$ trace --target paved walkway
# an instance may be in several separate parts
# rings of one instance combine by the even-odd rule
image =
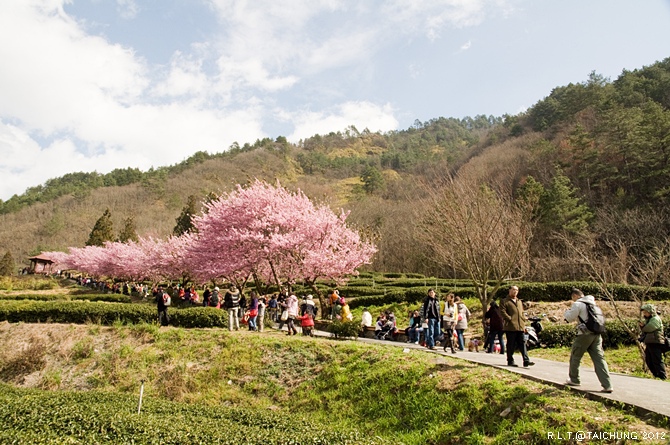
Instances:
[[[557,362],[533,357],[532,350],[528,352],[535,365],[529,368],[517,367],[507,367],[506,362],[506,356],[499,354],[488,354],[484,352],[459,352],[452,354],[439,348],[435,351],[431,351],[419,345],[390,341],[383,341],[365,338],[358,338],[359,342],[422,350],[428,353],[444,355],[506,370],[520,375],[526,378],[560,387],[564,387],[583,394],[589,398],[597,400],[605,400],[621,402],[634,408],[640,413],[645,414],[651,412],[660,414],[670,419],[670,382],[615,373],[611,373],[611,380],[614,391],[610,394],[601,392],[602,388],[593,369],[584,367],[580,368],[581,387],[570,387],[565,384],[568,374],[568,363]],[[318,336],[330,336],[328,332],[316,331]],[[521,362],[520,353],[516,352],[517,363]]]

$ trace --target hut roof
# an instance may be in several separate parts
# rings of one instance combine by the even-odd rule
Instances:
[[[28,259],[31,261],[33,261],[43,263],[53,263],[55,262],[48,257],[42,254],[41,254],[30,258]]]

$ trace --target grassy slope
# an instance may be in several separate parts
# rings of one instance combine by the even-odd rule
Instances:
[[[193,405],[237,407],[265,412],[269,410],[305,416],[320,425],[335,425],[339,431],[359,430],[371,437],[380,436],[384,443],[545,443],[548,431],[567,431],[605,429],[622,431],[655,429],[630,415],[549,386],[523,380],[504,371],[481,367],[453,359],[432,356],[418,352],[323,339],[287,338],[275,332],[261,334],[203,329],[159,329],[153,325],[105,327],[65,325],[10,325],[5,323],[0,326],[0,335],[3,339],[0,355],[0,378],[14,385],[64,391],[96,390],[108,393],[137,394],[142,379],[146,379],[145,395],[152,401],[166,400]],[[503,418],[499,414],[508,408],[510,412]]]

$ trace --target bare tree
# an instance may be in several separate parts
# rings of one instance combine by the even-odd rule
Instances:
[[[640,330],[636,323],[630,326],[621,309],[613,284],[632,284],[630,297],[640,308],[648,298],[652,288],[664,279],[670,266],[670,239],[656,220],[659,215],[652,212],[645,214],[635,213],[635,225],[648,228],[655,227],[660,230],[653,234],[646,230],[643,236],[636,236],[634,230],[621,230],[621,225],[626,225],[630,215],[624,215],[618,220],[605,217],[600,219],[600,233],[596,235],[586,235],[579,241],[565,237],[563,239],[573,252],[575,259],[585,265],[591,279],[614,310],[615,315],[638,348],[644,370],[646,368],[644,345],[638,342]]]
[[[428,189],[424,205],[424,212],[418,232],[423,241],[430,247],[435,261],[443,267],[457,271],[472,280],[484,312],[499,289],[506,281],[524,276],[529,267],[529,249],[533,226],[530,216],[530,209],[518,206],[506,194],[495,191],[477,181],[462,178],[446,179],[444,186],[437,189]]]

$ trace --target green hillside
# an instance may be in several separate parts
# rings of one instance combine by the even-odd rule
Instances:
[[[74,173],[50,180],[0,204],[0,254],[9,251],[20,265],[30,253],[84,245],[96,220],[109,207],[116,232],[120,232],[124,219],[133,216],[139,236],[164,236],[172,232],[181,211],[192,194],[200,202],[213,193],[217,195],[253,178],[280,182],[289,188],[300,188],[313,199],[352,211],[349,221],[380,247],[371,269],[382,271],[401,271],[448,277],[454,274],[437,266],[429,255],[430,249],[415,234],[426,204],[422,202],[426,187],[438,187],[451,175],[466,175],[511,195],[513,199],[535,202],[532,265],[528,280],[585,278],[585,272],[567,260],[564,242],[557,242],[557,234],[569,238],[607,234],[645,251],[670,232],[670,221],[666,210],[670,194],[670,58],[643,68],[624,72],[614,81],[593,73],[582,83],[558,87],[527,111],[516,116],[432,119],[403,130],[380,134],[351,127],[342,132],[315,136],[291,145],[283,136],[232,146],[226,153],[210,154],[199,152],[180,164],[144,172],[133,169],[116,170],[108,174]]]

